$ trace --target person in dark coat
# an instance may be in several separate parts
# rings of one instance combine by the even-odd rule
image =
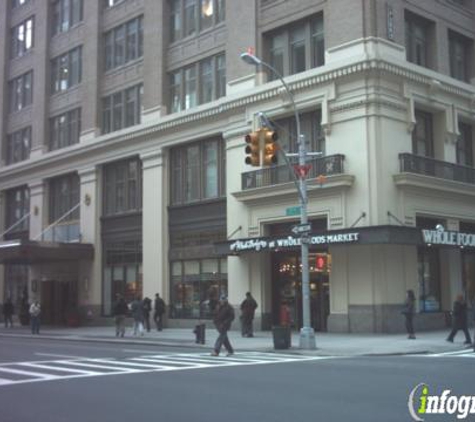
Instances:
[[[164,301],[157,292],[155,295],[154,308],[154,319],[157,329],[157,331],[162,331],[163,329],[163,316],[165,312],[166,306],[165,302]]]
[[[138,295],[131,304],[131,313],[134,321],[133,332],[134,337],[139,332],[142,337],[143,335],[143,321],[144,319],[143,302]]]
[[[234,308],[229,304],[226,296],[222,295],[220,299],[214,320],[215,325],[219,334],[219,335],[215,343],[213,352],[210,354],[213,356],[219,356],[220,351],[223,344],[227,351],[227,355],[230,356],[234,354],[233,348],[229,340],[227,333],[231,326],[231,324],[235,317]]]
[[[245,337],[253,337],[253,322],[255,311],[258,306],[256,301],[252,296],[250,292],[246,292],[246,297],[240,306],[241,312],[242,336]]]
[[[409,339],[416,339],[413,324],[413,320],[415,312],[415,296],[413,290],[407,290],[407,295],[403,311],[402,312],[405,317],[405,324]]]
[[[11,298],[7,298],[3,306],[3,312],[5,324],[5,328],[8,328],[8,324],[9,325],[11,329],[13,326],[13,322],[14,306],[12,302]]]
[[[152,307],[152,302],[150,298],[146,297],[143,300],[144,323],[147,331],[148,332],[150,332],[150,314]]]
[[[458,295],[453,307],[452,317],[453,321],[453,327],[446,341],[453,342],[455,336],[459,330],[463,331],[465,335],[465,344],[471,344],[471,340],[470,335],[468,331],[467,310],[467,305],[462,295]]]
[[[125,322],[126,316],[128,312],[128,308],[124,298],[120,295],[117,295],[117,301],[114,307],[115,324],[116,334],[117,338],[119,335],[124,338],[125,330]]]

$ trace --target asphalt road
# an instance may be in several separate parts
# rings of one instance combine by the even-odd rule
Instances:
[[[231,422],[254,421],[262,422],[335,421],[412,421],[407,405],[409,394],[416,385],[424,381],[432,390],[451,389],[453,394],[475,395],[474,370],[475,361],[471,355],[433,356],[388,356],[384,357],[326,358],[266,353],[239,353],[232,357],[213,358],[199,350],[152,346],[46,340],[40,338],[24,339],[0,337],[0,422],[121,422],[164,421]],[[457,420],[455,416],[441,415],[426,415],[425,421]],[[475,420],[475,415],[470,415],[467,420]]]

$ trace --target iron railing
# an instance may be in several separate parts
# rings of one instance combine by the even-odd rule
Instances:
[[[475,168],[451,163],[434,159],[433,158],[416,155],[408,153],[399,153],[400,165],[400,171],[403,172],[415,173],[464,183],[475,184]]]
[[[264,168],[253,171],[242,173],[242,190],[245,190],[262,187],[276,185],[293,181],[292,169],[286,164]],[[309,179],[322,175],[326,176],[344,173],[344,155],[338,154],[334,155],[309,159],[307,163],[311,166],[308,175]],[[291,165],[298,164],[298,157],[293,157],[289,159]]]

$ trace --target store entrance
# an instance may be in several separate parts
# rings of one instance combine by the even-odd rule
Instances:
[[[294,329],[300,329],[302,325],[302,295],[300,253],[273,253],[272,258],[272,295],[273,299],[272,316],[274,325],[289,325]],[[327,331],[327,321],[329,313],[329,277],[331,269],[331,255],[326,252],[309,253],[311,325],[316,331]]]

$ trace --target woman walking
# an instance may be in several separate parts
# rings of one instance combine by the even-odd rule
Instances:
[[[405,317],[405,322],[406,330],[408,334],[408,339],[416,339],[414,331],[413,320],[415,312],[415,296],[413,290],[407,290],[407,294],[404,308],[402,312]]]

